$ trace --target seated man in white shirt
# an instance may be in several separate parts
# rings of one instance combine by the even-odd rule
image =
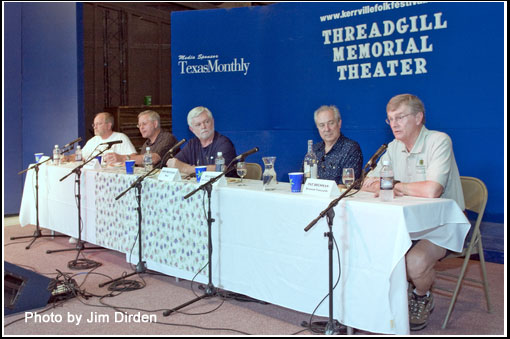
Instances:
[[[86,143],[82,150],[83,159],[87,160],[91,157],[97,155],[100,151],[104,150],[109,146],[105,145],[99,146],[100,144],[119,140],[123,143],[114,144],[111,148],[110,151],[120,154],[125,155],[136,153],[136,150],[129,138],[124,134],[119,132],[115,132],[112,130],[114,122],[113,116],[107,112],[97,113],[94,119],[93,127],[95,136],[89,140]],[[69,161],[73,161],[76,159],[74,154],[67,157]]]
[[[443,132],[428,130],[425,126],[425,109],[421,100],[416,96],[409,94],[403,94],[393,97],[387,104],[387,123],[391,128],[395,138],[388,146],[386,153],[381,158],[375,170],[369,173],[361,189],[378,194],[380,187],[380,176],[381,164],[384,160],[390,160],[393,166],[396,183],[394,187],[394,193],[398,196],[405,195],[430,198],[446,198],[455,200],[461,209],[464,210],[464,200],[460,177],[453,150],[451,138]],[[411,331],[420,330],[427,326],[430,314],[435,306],[431,288],[435,278],[435,272],[434,267],[437,261],[444,257],[447,253],[446,249],[439,246],[426,239],[417,240],[406,255],[406,267],[408,279],[416,289],[409,295],[409,316]]]
[[[119,132],[115,132],[112,130],[114,122],[113,116],[107,112],[101,112],[95,115],[93,126],[95,136],[86,143],[82,150],[83,159],[86,160],[108,147],[107,145],[99,145],[107,142],[121,140],[122,142],[112,146],[111,150],[119,154],[129,154],[136,153],[135,148],[128,137],[124,134]],[[75,161],[75,154],[74,154],[64,158],[64,161]],[[69,242],[74,244],[77,241],[74,237],[70,237]]]

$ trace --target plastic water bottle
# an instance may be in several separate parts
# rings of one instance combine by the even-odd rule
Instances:
[[[153,167],[152,162],[152,156],[150,152],[150,147],[146,147],[146,153],[145,153],[143,158],[144,166],[145,171],[147,172],[151,171]]]
[[[304,178],[305,182],[308,178],[316,179],[317,177],[317,165],[318,163],[317,158],[314,152],[313,151],[313,140],[308,140],[308,151],[304,159]]]
[[[222,152],[217,152],[217,155],[215,159],[215,171],[218,172],[223,172],[225,169],[225,160],[222,154]]]
[[[75,161],[80,162],[84,159],[82,157],[82,153],[81,146],[79,145],[77,145],[77,148],[75,154]]]
[[[394,173],[391,164],[388,160],[383,160],[383,166],[380,173],[380,191],[379,195],[381,201],[392,201],[394,196],[393,187],[394,177]]]
[[[60,165],[60,159],[61,153],[58,145],[56,145],[54,146],[53,155],[53,164],[56,165]]]

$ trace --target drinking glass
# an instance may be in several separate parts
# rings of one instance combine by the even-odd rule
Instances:
[[[342,176],[342,180],[345,186],[348,188],[353,184],[355,180],[354,169],[352,168],[343,168]]]
[[[236,166],[237,172],[237,173],[241,178],[241,184],[240,182],[239,186],[244,186],[246,185],[242,183],[243,179],[243,178],[247,173],[247,167],[245,162],[238,162]]]

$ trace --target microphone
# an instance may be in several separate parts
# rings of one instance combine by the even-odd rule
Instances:
[[[234,161],[237,160],[244,159],[248,156],[259,151],[259,149],[258,147],[254,147],[254,148],[240,155],[238,155],[235,159],[234,157]]]
[[[385,152],[387,148],[387,144],[383,144],[370,159],[367,163],[365,167],[365,169],[370,166],[372,169],[375,161]]]
[[[186,142],[186,140],[184,137],[183,139],[173,146],[167,153],[168,154],[173,154],[174,151],[178,148],[185,142]]]
[[[65,148],[69,147],[74,144],[81,141],[82,139],[83,138],[79,137],[78,138],[63,146],[63,148]]]
[[[160,161],[159,168],[161,168],[166,165],[165,164],[164,160],[166,160],[166,157],[170,154],[174,155],[173,154],[173,153],[175,150],[176,149],[185,142],[186,142],[186,139],[184,138],[176,144],[168,151],[165,154],[161,159]]]
[[[123,142],[122,140],[114,140],[116,141],[105,142],[98,145],[109,145],[107,146],[111,147],[116,144],[119,144]]]

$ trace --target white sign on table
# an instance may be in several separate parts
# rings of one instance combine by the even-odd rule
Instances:
[[[96,169],[101,169],[101,166],[99,162],[95,157],[94,159],[83,166],[83,168],[88,169],[93,169],[98,170]]]
[[[211,180],[221,174],[223,173],[221,172],[210,171],[206,171],[202,173],[200,181],[200,184],[203,184]],[[219,179],[213,185],[213,187],[222,187],[227,186],[227,182],[225,176],[223,176]]]
[[[331,198],[340,196],[340,191],[335,181],[331,180],[317,179],[311,179],[311,178],[306,181],[303,191],[303,194],[307,194],[327,198]]]
[[[169,182],[177,181],[181,180],[181,176],[179,171],[177,168],[173,168],[163,167],[158,176],[158,180]]]

